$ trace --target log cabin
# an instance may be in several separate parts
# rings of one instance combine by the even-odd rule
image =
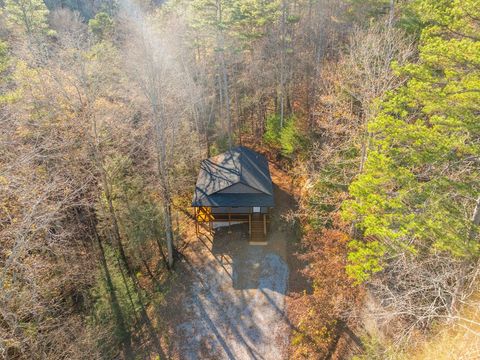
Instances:
[[[246,147],[238,146],[226,152],[202,161],[196,185],[192,203],[194,208],[196,223],[196,232],[200,231],[198,226],[205,227],[212,233],[214,223],[220,223],[227,226],[240,223],[248,223],[249,238],[251,243],[260,244],[266,244],[267,235],[270,213],[274,205],[274,198],[273,187],[267,159],[262,155]]]

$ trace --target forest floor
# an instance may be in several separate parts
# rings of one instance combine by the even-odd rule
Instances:
[[[170,341],[173,353],[181,359],[269,359],[281,360],[286,357],[292,327],[285,313],[285,297],[292,281],[297,284],[297,276],[291,273],[292,268],[296,272],[295,257],[291,256],[298,237],[294,227],[287,224],[284,218],[296,205],[291,192],[292,182],[279,169],[272,166],[271,171],[275,187],[275,197],[276,205],[272,215],[267,245],[250,245],[248,241],[248,225],[244,224],[216,230],[213,236],[208,234],[192,237],[187,247],[182,251],[183,259],[177,266],[178,278],[171,292],[172,298],[168,300],[172,307]]]

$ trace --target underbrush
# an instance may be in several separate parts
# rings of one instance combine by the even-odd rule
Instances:
[[[319,233],[308,227],[303,238],[303,245],[309,250],[301,257],[310,264],[303,272],[313,281],[313,292],[309,294],[305,293],[293,300],[289,308],[289,314],[297,328],[293,331],[291,355],[292,359],[315,359],[331,357],[334,353],[339,354],[345,353],[359,346],[349,334],[353,334],[355,325],[351,320],[350,314],[362,303],[362,288],[354,285],[345,272],[348,236],[337,223],[335,228],[325,229]]]
[[[112,358],[116,356],[119,348],[127,341],[132,341],[135,352],[139,351],[145,344],[150,342],[149,347],[158,340],[151,339],[142,335],[145,329],[153,329],[155,324],[161,324],[159,320],[147,315],[148,304],[153,304],[155,308],[160,307],[164,302],[165,293],[168,289],[156,283],[149,284],[142,273],[138,272],[132,276],[128,275],[119,260],[119,256],[111,246],[105,244],[104,248],[106,264],[108,269],[108,279],[104,268],[98,268],[96,285],[91,289],[90,294],[93,305],[90,314],[87,318],[87,325],[91,332],[99,334],[96,339],[97,347],[103,358]],[[144,344],[135,345],[136,340]]]

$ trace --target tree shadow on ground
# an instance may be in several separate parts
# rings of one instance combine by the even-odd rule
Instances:
[[[224,268],[231,267],[232,286],[236,289],[256,289],[267,288],[284,294],[288,292],[303,293],[311,293],[312,287],[309,279],[300,271],[307,264],[298,257],[300,232],[296,224],[288,223],[285,219],[290,211],[295,211],[297,205],[295,200],[291,194],[274,184],[275,206],[271,214],[266,245],[257,245],[249,243],[248,224],[238,224],[226,227],[217,228],[213,234],[206,233],[199,238]],[[287,281],[284,286],[275,278],[279,276],[288,276]]]

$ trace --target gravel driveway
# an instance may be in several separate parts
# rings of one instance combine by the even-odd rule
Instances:
[[[182,359],[263,359],[282,360],[288,344],[289,328],[284,312],[288,275],[288,267],[283,257],[282,239],[270,239],[268,246],[249,245],[246,236],[247,231],[243,225],[237,225],[231,228],[231,234],[226,229],[218,230],[213,240],[205,235],[191,247],[189,263],[194,265],[186,265],[192,274],[188,297],[186,295],[182,306],[186,311],[185,321],[178,325],[179,349]]]

